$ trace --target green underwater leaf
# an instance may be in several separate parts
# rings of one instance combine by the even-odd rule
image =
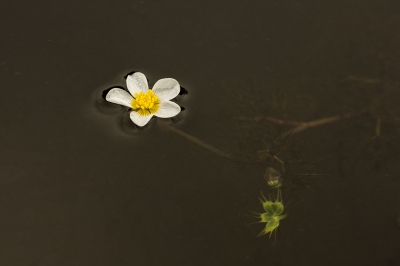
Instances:
[[[284,212],[284,207],[281,192],[278,188],[277,197],[274,203],[272,200],[267,200],[263,194],[262,196],[262,200],[260,197],[260,200],[262,204],[265,211],[265,213],[259,214],[260,219],[261,218],[260,222],[264,222],[266,223],[266,227],[262,230],[258,236],[260,236],[264,235],[268,233],[272,234],[272,232],[276,230],[279,226],[279,221],[287,216],[287,214],[283,215],[280,215]]]

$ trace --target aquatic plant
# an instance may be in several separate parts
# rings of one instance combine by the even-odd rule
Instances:
[[[278,171],[271,167],[267,167],[265,172],[264,174],[264,178],[269,186],[272,188],[278,188],[282,186],[282,174]]]
[[[282,214],[284,210],[284,206],[282,198],[281,190],[279,189],[278,188],[277,196],[274,202],[271,199],[267,200],[263,194],[261,199],[260,200],[261,202],[265,211],[265,213],[258,214],[259,218],[262,219],[258,222],[261,223],[266,223],[266,225],[264,229],[260,232],[258,236],[261,236],[270,233],[270,236],[277,229],[278,229],[280,221],[281,220],[287,216],[287,214]]]
[[[130,119],[137,125],[141,127],[146,125],[153,116],[156,116],[162,118],[169,118],[177,115],[181,110],[180,106],[170,100],[176,97],[180,91],[180,85],[175,79],[169,78],[160,79],[155,83],[153,88],[149,89],[147,80],[144,74],[136,72],[133,74],[127,76],[126,80],[129,93],[127,91],[120,88],[113,88],[106,94],[106,100],[112,103],[123,105],[132,109],[130,113]]]

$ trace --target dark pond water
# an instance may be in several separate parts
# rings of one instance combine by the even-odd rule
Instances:
[[[400,168],[399,163],[400,141],[400,4],[396,1],[306,1],[299,1],[83,1],[1,1],[0,6],[1,19],[0,84],[2,92],[0,141],[0,265],[400,265]],[[139,129],[129,120],[127,108],[106,102],[102,96],[105,90],[115,86],[126,87],[124,76],[133,71],[144,72],[151,87],[159,78],[175,78],[189,93],[177,97],[176,101],[185,110],[172,119],[152,119],[146,127]],[[257,237],[266,224],[250,224],[257,221],[252,212],[263,212],[260,195],[274,194],[263,178],[266,167],[271,167],[282,172],[280,163],[270,157],[261,162],[251,163],[272,154],[285,163],[282,192],[287,217],[281,221],[277,235]],[[277,140],[293,127],[270,122],[271,118],[293,121],[329,121],[324,125],[316,126]],[[241,160],[227,159],[169,130],[169,125]],[[336,116],[333,120],[319,120]]]

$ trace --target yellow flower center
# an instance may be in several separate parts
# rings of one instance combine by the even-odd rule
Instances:
[[[142,92],[134,94],[135,99],[132,100],[131,105],[134,111],[135,111],[140,114],[139,115],[143,116],[147,116],[151,114],[154,114],[159,108],[159,100],[158,98],[150,88],[147,93]]]

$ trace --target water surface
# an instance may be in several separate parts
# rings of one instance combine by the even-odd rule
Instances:
[[[0,220],[1,236],[0,261],[2,265],[332,265],[399,265],[400,229],[394,220],[400,211],[398,151],[399,129],[400,18],[398,1],[308,1],[257,1],[234,4],[229,1],[117,1],[74,1],[4,2],[0,4],[3,21],[1,25],[0,80],[3,95],[1,123]],[[270,147],[285,161],[287,167],[283,196],[291,212],[281,223],[275,247],[273,237],[256,237],[264,225],[252,224],[251,211],[261,212],[260,192],[269,193],[263,176],[266,166],[278,167],[275,162],[247,164],[223,158],[169,131],[154,119],[141,131],[130,122],[125,108],[107,103],[102,97],[103,91],[113,86],[125,86],[124,76],[133,71],[145,72],[151,86],[160,78],[173,77],[189,92],[176,100],[186,109],[175,118],[165,122],[223,151],[249,158]],[[292,137],[279,147],[271,147],[271,141],[290,128],[263,121],[254,122],[249,118],[272,117],[285,120],[308,121],[360,111],[369,108],[363,115],[307,130]],[[379,118],[381,138],[374,138]]]

